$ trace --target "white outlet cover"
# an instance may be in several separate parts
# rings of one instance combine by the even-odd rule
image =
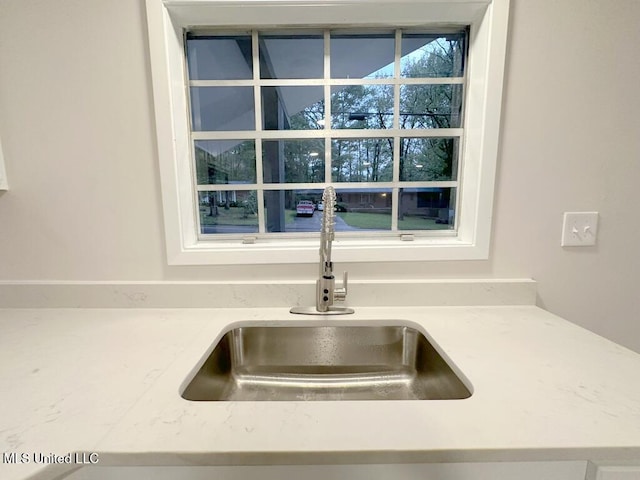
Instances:
[[[565,212],[564,217],[562,231],[561,246],[565,247],[574,246],[591,246],[596,245],[598,224],[598,212]]]

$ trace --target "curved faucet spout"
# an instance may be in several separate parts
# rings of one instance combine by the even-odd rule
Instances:
[[[336,195],[335,190],[331,185],[324,190],[322,198],[324,207],[321,226],[320,241],[320,275],[332,275],[332,268],[331,251],[332,245],[335,235],[335,211]]]
[[[355,312],[352,308],[334,306],[334,301],[344,301],[347,294],[347,272],[344,272],[342,287],[336,287],[331,255],[332,251],[332,245],[335,235],[335,221],[336,193],[334,187],[329,186],[324,189],[322,198],[324,206],[320,234],[320,250],[319,277],[316,283],[316,307],[293,307],[290,313],[311,314],[347,314]]]

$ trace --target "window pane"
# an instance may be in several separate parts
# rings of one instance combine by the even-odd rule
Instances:
[[[255,190],[247,191],[232,191],[208,192],[198,192],[199,198],[200,230],[202,234],[245,233],[253,233],[258,232],[257,195]]]
[[[417,30],[402,31],[396,44],[397,30],[344,30],[330,31],[330,58],[325,57],[325,32],[318,30],[258,32],[258,45],[253,42],[255,35],[242,30],[221,35],[187,33],[186,41],[192,132],[201,132],[193,142],[196,189],[221,188],[225,191],[198,191],[200,234],[254,234],[260,232],[319,232],[322,213],[322,184],[333,182],[337,188],[336,231],[389,231],[396,222],[399,230],[453,230],[457,188],[435,188],[435,185],[457,185],[461,130],[434,130],[462,128],[464,85],[459,77],[464,77],[467,32],[421,33]],[[264,202],[264,225],[258,221],[258,198]],[[396,66],[396,46],[401,56]],[[362,78],[367,85],[355,85]],[[254,46],[259,59],[253,59]]]
[[[261,87],[263,111],[263,129],[268,130],[298,130],[319,129],[323,128],[325,116],[323,86],[313,87],[295,86],[291,87]]]
[[[394,73],[395,38],[394,32],[380,34],[367,34],[347,35],[335,33],[331,35],[331,41],[330,45],[331,51],[331,78],[384,78],[393,77]]]
[[[456,188],[404,188],[399,190],[398,230],[449,230],[454,228],[454,223],[456,199]]]
[[[206,140],[204,141],[195,141],[195,155],[197,179],[197,184],[256,183],[256,158],[254,141],[228,140]]]
[[[448,85],[404,85],[400,87],[400,128],[408,129],[415,128],[457,128],[461,127],[462,84]]]
[[[255,130],[255,111],[253,87],[191,87],[190,92],[191,97],[192,127],[193,131],[214,131]]]
[[[340,139],[332,140],[332,182],[374,182],[391,181],[393,177],[393,138],[363,138],[361,139]]]
[[[375,188],[373,189],[336,189],[337,200],[336,205],[336,221],[335,225],[336,231],[391,230],[391,213],[392,195],[390,189]]]
[[[331,90],[331,105],[332,129],[387,129],[393,127],[393,118],[394,98],[392,85],[353,85],[351,86],[334,86]]]
[[[321,224],[321,208],[322,190],[318,189],[311,190],[282,190],[264,191],[264,198],[266,222],[266,231],[271,232],[319,232]]]
[[[251,36],[247,35],[231,36],[196,36],[188,33],[187,40],[187,54],[189,78],[193,80],[214,80],[247,79],[253,78]]]
[[[263,170],[265,183],[311,183],[324,182],[324,170],[325,166],[324,139],[311,139],[309,140],[275,140],[263,141]]]
[[[401,76],[411,78],[444,77],[458,77],[463,75],[464,67],[464,54],[465,50],[464,43],[465,33],[461,33],[445,36],[434,34],[403,34],[402,39]]]
[[[260,64],[260,79],[292,79],[323,78],[324,64],[324,43],[323,34],[290,35],[261,34],[259,38]]]
[[[457,176],[457,161],[459,140],[455,138],[401,138],[400,173],[399,177],[401,181],[440,181],[455,180]]]

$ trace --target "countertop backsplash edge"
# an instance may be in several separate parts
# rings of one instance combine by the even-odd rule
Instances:
[[[167,281],[163,282],[125,281],[121,282],[111,281],[0,281],[0,308],[214,308],[281,307],[303,305],[313,305],[315,301],[315,280],[310,280],[279,281],[229,281]],[[366,280],[350,281],[346,305],[357,306],[449,306],[500,305],[536,305],[537,283],[530,279],[456,279],[450,280],[410,279],[406,280]]]

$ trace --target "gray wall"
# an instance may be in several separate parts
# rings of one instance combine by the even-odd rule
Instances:
[[[636,0],[512,0],[504,111],[491,256],[489,261],[345,265],[352,278],[533,278],[539,281],[539,305],[640,352],[640,295],[636,284],[640,263],[640,217],[635,189],[640,180],[640,63],[636,49],[640,42],[640,3]],[[313,278],[315,265],[212,267],[168,267],[165,260],[161,206],[155,146],[144,0],[0,0],[0,131],[11,190],[0,196],[0,280],[172,280]],[[600,229],[597,247],[571,250],[559,247],[563,211],[600,211]]]

